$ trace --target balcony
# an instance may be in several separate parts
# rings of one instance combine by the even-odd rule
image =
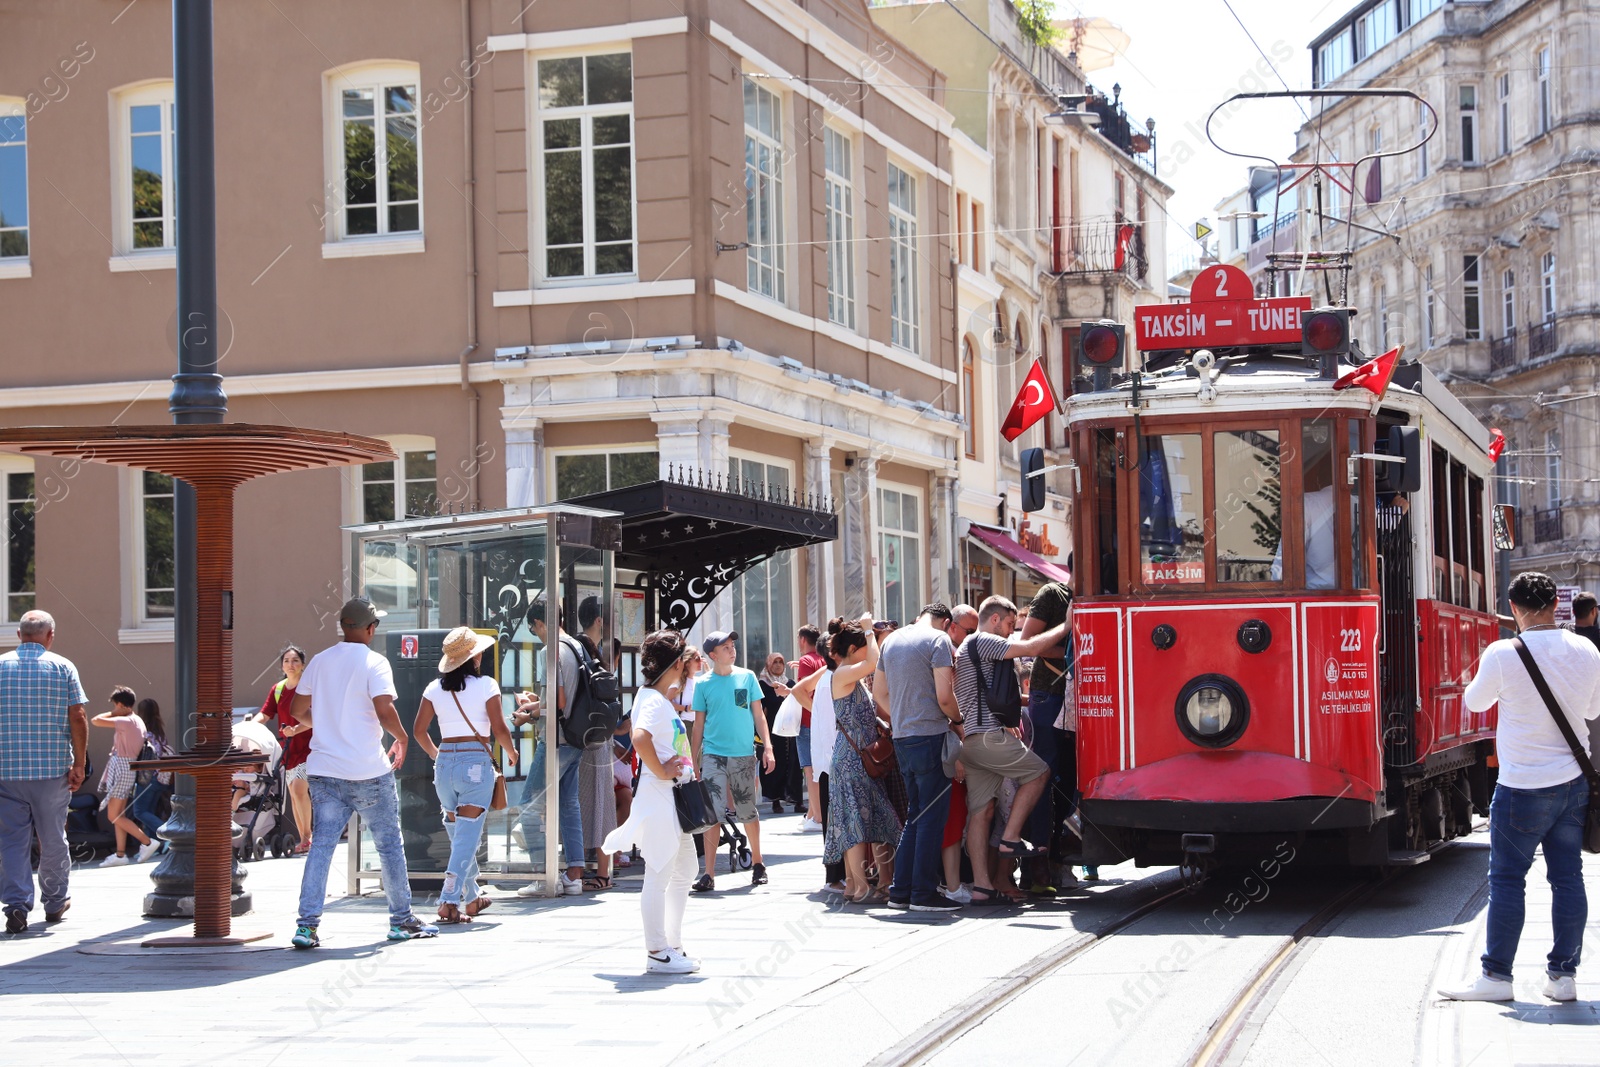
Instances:
[[[1528,354],[1530,360],[1552,354],[1558,347],[1556,322],[1553,318],[1529,328],[1529,350]]]
[[[1078,224],[1063,229],[1063,246],[1061,250],[1061,275],[1115,273],[1139,282],[1147,276],[1148,266],[1143,227],[1126,220],[1113,218]]]
[[[1559,541],[1563,538],[1562,509],[1558,506],[1533,512],[1533,543],[1545,543]]]
[[[1109,99],[1102,95],[1093,95],[1083,103],[1084,109],[1099,116],[1098,132],[1112,144],[1152,174],[1157,174],[1154,127],[1154,121],[1147,119],[1144,127],[1139,127],[1130,121],[1120,100],[1121,85],[1114,85],[1113,90],[1114,96]]]
[[[1516,363],[1516,348],[1517,334],[1514,328],[1502,337],[1489,340],[1489,345],[1491,372],[1497,372],[1511,369]]]

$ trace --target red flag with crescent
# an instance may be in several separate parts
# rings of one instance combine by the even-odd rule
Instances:
[[[1495,428],[1490,430],[1490,442],[1487,449],[1487,455],[1491,463],[1496,463],[1506,446],[1506,437],[1500,429]]]
[[[1339,390],[1357,386],[1367,389],[1377,397],[1382,397],[1394,375],[1404,346],[1400,346],[1363,364],[1335,381],[1333,388]]]
[[[1001,428],[1002,436],[1008,441],[1014,441],[1031,426],[1057,407],[1054,393],[1041,361],[1036,359],[1012,405]]]
[[[1119,271],[1125,268],[1129,243],[1135,235],[1135,227],[1131,224],[1122,224],[1117,226],[1115,233],[1114,269]]]

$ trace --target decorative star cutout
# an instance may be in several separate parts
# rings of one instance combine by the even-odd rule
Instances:
[[[715,520],[708,520],[707,525],[708,529],[713,531],[717,528],[718,524]]]
[[[683,529],[685,534],[692,534],[695,529],[693,525],[685,525]]]

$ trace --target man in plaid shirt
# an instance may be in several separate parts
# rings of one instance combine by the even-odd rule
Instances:
[[[19,622],[19,648],[0,657],[0,897],[8,934],[24,933],[35,900],[30,851],[35,832],[40,840],[39,886],[47,922],[60,921],[69,906],[68,881],[71,863],[64,829],[70,796],[84,781],[88,723],[85,694],[75,665],[49,651],[55,636],[54,619],[44,611],[28,611]]]

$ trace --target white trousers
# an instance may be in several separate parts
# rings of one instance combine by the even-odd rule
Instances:
[[[698,869],[694,840],[690,835],[680,833],[679,847],[671,863],[663,868],[654,867],[646,860],[642,891],[641,909],[647,952],[658,953],[668,948],[682,948],[682,921],[690,888]]]

